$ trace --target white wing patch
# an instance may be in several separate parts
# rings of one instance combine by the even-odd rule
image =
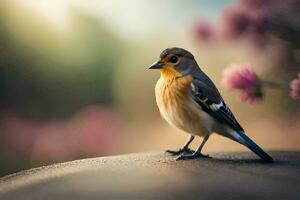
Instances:
[[[224,106],[223,102],[222,101],[218,104],[213,104],[209,106],[213,111],[214,109],[214,111],[219,109]]]

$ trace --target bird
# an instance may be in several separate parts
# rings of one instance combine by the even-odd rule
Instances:
[[[162,118],[171,125],[180,129],[188,134],[188,138],[182,147],[176,150],[167,150],[167,152],[177,156],[176,160],[182,160],[198,158],[206,158],[210,156],[201,153],[205,144],[213,133],[226,137],[247,147],[264,161],[273,161],[272,157],[268,154],[252,140],[246,135],[244,130],[235,117],[225,102],[217,88],[213,82],[202,70],[197,63],[192,53],[182,48],[176,47],[168,48],[160,53],[159,60],[150,65],[149,69],[156,69],[160,71],[160,77],[155,86],[155,96],[157,105]],[[202,137],[203,140],[196,150],[192,151],[189,146],[196,136]]]

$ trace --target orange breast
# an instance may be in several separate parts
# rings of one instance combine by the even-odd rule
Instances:
[[[182,77],[178,78],[167,78],[162,76],[158,82],[155,89],[157,105],[158,105],[160,112],[163,118],[169,123],[181,129],[186,131],[190,131],[191,127],[190,123],[191,124],[198,124],[193,122],[196,120],[199,120],[199,111],[194,104],[191,93],[190,84],[192,80],[191,76]]]
[[[168,78],[162,77],[158,82],[156,89],[156,94],[158,98],[159,96],[160,102],[166,106],[171,105],[174,107],[179,106],[179,104],[184,104],[184,102],[190,95],[191,97],[190,84],[192,79],[189,75],[185,77],[173,78]]]

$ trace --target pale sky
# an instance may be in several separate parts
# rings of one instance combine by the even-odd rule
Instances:
[[[198,17],[204,17],[213,21],[217,19],[220,9],[225,5],[229,4],[234,0],[187,0],[185,1],[175,0],[97,0],[15,0],[21,2],[32,9],[37,12],[49,22],[59,29],[63,29],[68,25],[70,18],[70,10],[75,9],[96,17],[100,19],[114,31],[123,37],[132,37],[132,33],[136,37],[141,37],[146,34],[153,33],[159,31],[164,31],[171,32],[175,34],[181,33],[183,28],[187,26],[187,24]]]

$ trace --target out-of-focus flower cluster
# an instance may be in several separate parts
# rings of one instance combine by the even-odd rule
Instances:
[[[215,34],[218,33],[213,29],[215,28],[208,20],[202,19],[200,19],[196,21],[195,28],[195,34],[197,38],[206,41],[210,41],[214,39],[215,38]]]
[[[111,109],[93,106],[80,111],[77,115],[69,120],[59,120],[37,121],[20,118],[12,115],[3,117],[0,120],[1,137],[0,146],[1,151],[7,151],[11,153],[15,153],[16,156],[29,156],[32,162],[39,162],[43,161],[50,162],[68,160],[74,159],[81,155],[95,156],[104,154],[111,151],[116,136],[120,129],[120,122]]]
[[[198,20],[195,24],[195,37],[203,43],[208,42],[225,42],[242,39],[249,41],[252,46],[259,47],[266,47],[260,50],[266,50],[269,46],[272,50],[276,49],[278,54],[273,62],[274,66],[273,75],[277,73],[282,75],[275,80],[281,82],[280,84],[272,81],[260,80],[252,68],[248,65],[233,64],[224,70],[222,82],[226,89],[236,89],[240,91],[240,96],[242,101],[255,102],[263,98],[263,92],[265,87],[287,89],[287,84],[282,84],[290,81],[295,75],[299,73],[299,54],[300,42],[299,38],[300,32],[300,0],[294,0],[276,1],[270,0],[236,0],[234,3],[224,8],[221,12],[219,21],[213,26],[209,21],[202,19]],[[300,85],[299,77],[290,83],[291,97],[295,100],[300,99],[299,91]],[[286,73],[282,74],[283,69]]]
[[[295,0],[275,1],[269,0],[237,0],[232,5],[225,7],[221,13],[219,22],[214,27],[208,22],[201,19],[195,25],[195,31],[198,38],[202,41],[208,41],[211,39],[227,39],[235,39],[243,37],[249,39],[254,43],[260,46],[269,42],[271,38],[270,35],[274,35],[293,43],[293,45],[300,46],[298,38],[300,31],[300,20],[298,20],[300,16],[300,0]]]
[[[228,68],[226,68],[223,72],[223,76],[222,83],[226,89],[231,90],[235,89],[240,90],[240,97],[242,101],[248,101],[253,102],[257,101],[261,99],[263,95],[262,91],[261,82],[253,69],[248,65],[231,64]]]
[[[226,90],[240,90],[240,97],[242,101],[257,102],[263,99],[263,90],[265,87],[276,88],[281,88],[286,89],[285,85],[276,82],[270,81],[261,80],[256,73],[251,67],[250,65],[242,64],[232,64],[226,68],[223,72],[222,80],[222,84]],[[290,82],[290,92],[292,99],[296,100],[300,100],[300,74],[298,74],[298,77]]]
[[[300,100],[300,73],[299,73],[297,78],[292,81],[291,81],[290,85],[291,91],[291,97],[295,100]]]

